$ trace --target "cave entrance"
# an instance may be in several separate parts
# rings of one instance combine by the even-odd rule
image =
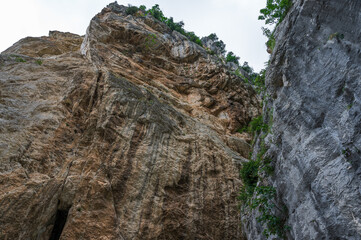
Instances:
[[[59,240],[66,222],[67,220],[69,209],[63,210],[58,209],[56,215],[54,226],[51,233],[49,240]]]

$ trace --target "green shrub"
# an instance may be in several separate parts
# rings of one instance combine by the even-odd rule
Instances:
[[[264,158],[263,161],[263,165],[261,169],[260,170],[264,172],[268,175],[270,175],[274,173],[274,167],[270,164],[272,163],[272,159],[270,158]]]
[[[226,58],[226,62],[232,62],[238,65],[239,65],[239,59],[241,59],[237,56],[233,54],[235,53],[231,52],[228,52]]]
[[[218,41],[218,36],[214,33],[211,34],[207,37],[213,41]]]
[[[36,62],[35,60],[36,64],[41,65],[44,63],[40,60],[36,60]]]
[[[174,22],[174,20],[172,17],[168,18],[164,16],[164,14],[160,8],[158,4],[156,4],[150,9],[145,12],[151,15],[155,18],[162,22],[163,22],[172,30],[174,30],[186,36],[189,40],[194,42],[199,45],[202,46],[202,44],[199,37],[193,32],[188,32],[184,30],[184,22],[182,21],[178,22]]]
[[[152,8],[147,11],[147,13],[151,14],[152,16],[162,22],[166,22],[167,18],[164,15],[158,4],[155,4]]]
[[[266,25],[267,24],[278,24],[284,19],[287,14],[288,11],[292,4],[292,0],[267,0],[266,6],[267,7],[260,10],[261,15],[257,18],[260,20],[265,20]]]
[[[181,34],[185,35],[185,30],[183,29],[184,25],[184,22],[182,21],[178,22],[174,22],[173,17],[169,17],[171,18],[167,19],[166,23],[171,30],[174,30],[181,33]]]
[[[269,127],[265,122],[264,124],[263,115],[260,115],[260,116],[253,118],[248,124],[248,126],[244,127],[238,131],[241,133],[246,132],[253,134],[251,135],[254,135],[259,134],[261,131],[268,132],[269,128]]]
[[[129,15],[133,15],[139,11],[139,8],[135,6],[128,5],[128,8],[126,10],[126,14]]]
[[[250,160],[250,161],[243,164],[240,172],[240,176],[243,182],[247,188],[255,188],[258,180],[258,174],[259,162],[254,160]]]
[[[260,10],[261,15],[257,18],[260,20],[265,20],[266,25],[267,24],[276,24],[276,26],[284,19],[287,14],[288,11],[292,5],[292,0],[267,0],[266,6],[267,7]],[[266,42],[267,50],[270,54],[272,53],[275,46],[275,42],[274,31],[272,32],[267,28],[262,28],[263,32],[264,35],[268,37],[268,41]]]
[[[146,51],[148,51],[155,48],[158,42],[157,37],[155,34],[148,34],[148,35],[145,39],[145,41],[144,46]]]
[[[196,36],[194,32],[186,32],[186,34],[185,34],[188,39],[192,41],[201,46],[202,46],[202,43],[199,37],[197,35]]]
[[[255,197],[252,201],[250,205],[250,209],[257,209],[261,215],[256,218],[258,223],[266,224],[266,228],[264,229],[263,233],[267,238],[271,235],[276,235],[281,238],[285,240],[285,232],[287,228],[284,224],[284,220],[274,214],[273,210],[275,206],[274,199],[276,195],[276,191],[274,187],[270,186],[258,186],[255,190]]]
[[[262,131],[267,131],[268,129],[268,125],[264,123],[262,114],[259,116],[255,118],[249,123],[248,127],[248,131],[251,133],[256,134],[261,132]]]
[[[23,63],[27,61],[22,58],[17,56],[16,55],[15,59],[16,62],[20,62]]]
[[[271,159],[265,158],[264,160],[263,156],[267,150],[264,146],[264,141],[262,138],[261,148],[257,156],[256,160],[251,160],[243,164],[240,173],[240,177],[244,185],[241,187],[238,199],[243,207],[243,210],[247,208],[251,210],[257,210],[260,214],[256,219],[259,223],[267,225],[263,232],[263,233],[267,238],[271,235],[276,235],[281,238],[285,238],[285,233],[289,227],[285,225],[285,221],[284,216],[288,211],[280,211],[282,218],[274,213],[274,209],[278,207],[273,203],[276,195],[276,189],[271,186],[263,186],[261,185],[257,186],[258,181],[261,179],[260,175],[260,171],[264,171],[267,173],[274,170],[269,166]]]

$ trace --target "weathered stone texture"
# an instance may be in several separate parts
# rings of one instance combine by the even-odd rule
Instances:
[[[248,156],[249,148],[246,138],[235,131],[259,113],[259,103],[254,91],[226,69],[203,49],[150,16],[140,17],[126,16],[122,6],[111,4],[92,19],[85,37],[67,33],[53,32],[47,37],[22,39],[0,55],[0,239],[58,239],[186,239],[238,239],[242,237],[239,226],[239,215],[236,198],[240,184],[238,173],[240,164]]]
[[[265,110],[273,110],[273,120],[272,133],[265,140],[269,147],[268,156],[272,156],[276,169],[273,177],[268,180],[277,189],[279,206],[286,205],[288,218],[286,225],[291,227],[287,239],[361,239],[361,110],[361,80],[361,59],[360,50],[361,32],[359,27],[361,23],[361,1],[331,1],[297,0],[294,4],[285,20],[276,29],[276,45],[271,58],[266,80],[270,98]],[[248,239],[263,239],[261,227],[256,223],[255,218],[250,218],[247,224],[244,224]]]

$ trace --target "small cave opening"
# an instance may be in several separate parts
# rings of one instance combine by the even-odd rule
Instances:
[[[49,240],[59,240],[66,222],[67,220],[69,209],[64,210],[58,209],[56,214],[55,221],[51,234]]]

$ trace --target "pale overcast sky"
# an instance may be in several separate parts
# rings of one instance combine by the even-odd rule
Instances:
[[[240,63],[247,61],[257,71],[264,68],[264,64],[269,58],[265,45],[266,39],[262,34],[262,30],[263,22],[258,20],[259,10],[266,5],[266,0],[184,0],[180,1],[172,0],[118,0],[119,4],[126,5],[130,4],[135,6],[144,5],[149,8],[155,4],[159,4],[166,17],[172,16],[176,21],[184,21],[186,30],[193,31],[200,37],[209,35],[211,33],[216,33],[219,38],[225,42],[227,51],[232,51],[240,57]],[[109,0],[0,0],[0,31],[1,35],[0,42],[0,53],[22,38],[29,36],[41,36],[48,35],[49,30],[56,30],[74,33],[84,35],[89,22],[93,16],[109,3],[115,1]]]

